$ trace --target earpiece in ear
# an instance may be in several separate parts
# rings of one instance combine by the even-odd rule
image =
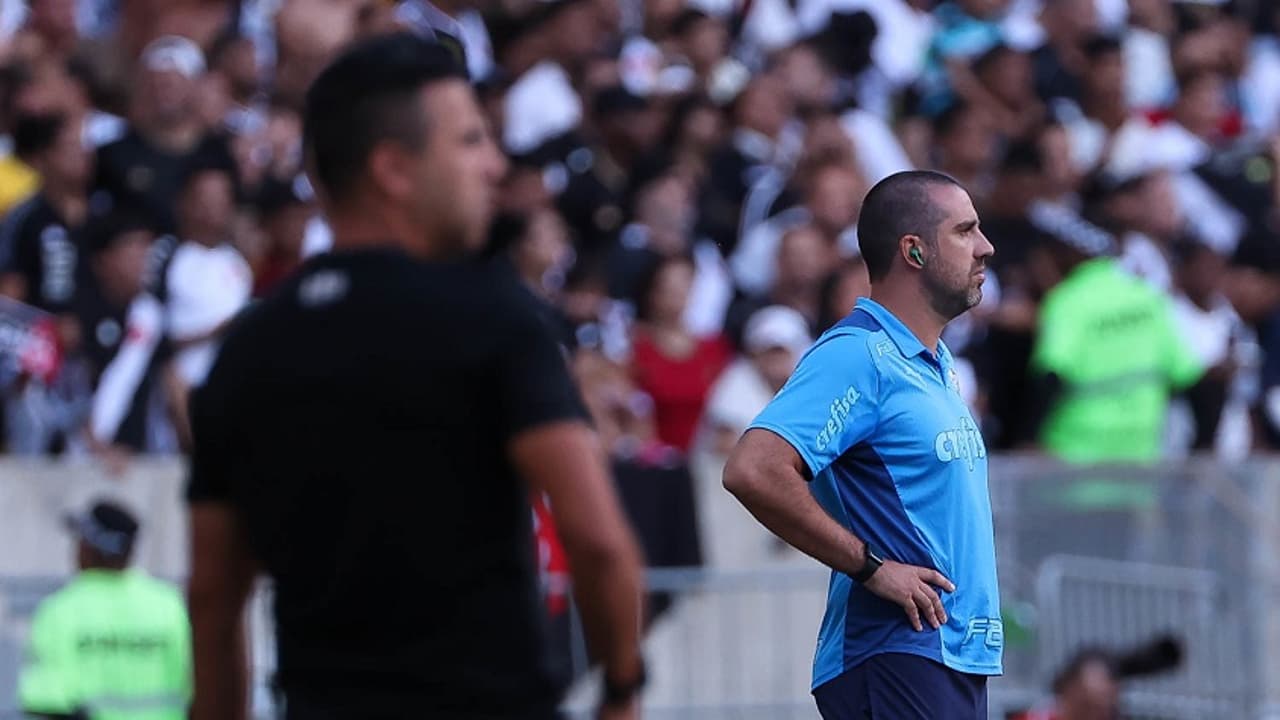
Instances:
[[[921,253],[919,247],[913,247],[909,250],[909,256],[919,264],[922,268],[924,265],[924,260]]]

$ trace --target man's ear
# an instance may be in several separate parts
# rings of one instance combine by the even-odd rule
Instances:
[[[403,198],[412,195],[414,186],[412,156],[396,143],[384,141],[378,143],[371,149],[367,166],[369,177],[376,191],[392,198]]]
[[[904,260],[910,267],[923,268],[925,263],[925,256],[922,248],[924,244],[922,238],[916,235],[905,235],[900,238],[899,245],[899,251]]]

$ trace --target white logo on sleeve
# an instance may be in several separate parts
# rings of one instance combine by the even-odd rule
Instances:
[[[849,386],[843,394],[834,398],[830,404],[830,413],[827,421],[816,437],[816,446],[819,451],[823,451],[837,439],[845,427],[844,422],[850,414],[852,408],[860,398],[860,394],[853,386]]]
[[[976,618],[969,621],[964,638],[961,644],[965,645],[979,636],[983,636],[985,645],[990,648],[998,649],[1004,646],[1003,621],[997,618]]]
[[[983,458],[987,455],[985,445],[980,433],[971,420],[967,418],[963,418],[959,427],[943,431],[937,434],[935,441],[935,452],[938,459],[942,462],[950,462],[958,460],[966,461],[970,472],[975,468],[975,460]]]

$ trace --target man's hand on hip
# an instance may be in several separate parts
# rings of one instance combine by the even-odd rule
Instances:
[[[902,607],[906,613],[911,624],[916,631],[923,631],[922,618],[935,630],[947,621],[942,602],[935,588],[940,588],[948,592],[954,592],[955,588],[951,581],[935,570],[890,561],[886,561],[865,583],[865,587],[876,595]]]

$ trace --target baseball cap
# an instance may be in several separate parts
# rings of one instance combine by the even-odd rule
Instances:
[[[116,503],[109,501],[97,501],[84,512],[77,514],[70,514],[65,517],[66,527],[77,537],[109,558],[125,558],[131,550],[139,528],[138,522],[131,513]]]
[[[812,343],[812,338],[805,318],[795,309],[779,305],[774,305],[762,309],[753,314],[748,321],[744,331],[743,340],[745,349],[752,353],[774,348],[784,348],[799,353],[805,352]]]
[[[205,72],[206,66],[204,55],[198,45],[183,36],[167,35],[156,39],[146,46],[141,57],[141,64],[150,71],[175,71],[190,79],[198,77]]]

